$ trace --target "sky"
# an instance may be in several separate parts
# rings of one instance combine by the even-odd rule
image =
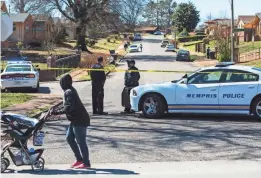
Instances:
[[[194,3],[197,8],[200,12],[201,22],[204,22],[207,18],[207,17],[211,12],[212,18],[218,18],[226,16],[231,19],[230,1],[232,0],[174,0],[178,3],[184,2],[188,2],[190,1]],[[235,19],[240,15],[254,15],[259,12],[261,13],[261,0],[234,0],[234,7]],[[5,0],[9,5],[10,0]]]
[[[207,18],[207,17],[211,12],[212,18],[219,18],[225,15],[229,18],[231,18],[231,8],[230,0],[176,0],[177,3],[185,2],[189,2],[190,1],[194,3],[197,8],[200,12],[201,20],[201,22],[204,22]],[[240,15],[254,15],[259,12],[261,12],[261,0],[234,0],[234,9],[235,19]]]

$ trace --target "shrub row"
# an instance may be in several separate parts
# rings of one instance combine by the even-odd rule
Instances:
[[[206,37],[206,35],[197,35],[193,36],[180,37],[177,39],[181,42],[186,42],[195,41],[204,40],[202,39]]]

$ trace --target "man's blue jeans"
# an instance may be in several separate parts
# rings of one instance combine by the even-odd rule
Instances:
[[[74,126],[71,124],[70,123],[68,130],[67,129],[66,139],[75,155],[77,161],[83,161],[83,163],[87,166],[91,165],[90,164],[89,157],[89,153],[87,144],[86,139],[87,127],[78,126]]]

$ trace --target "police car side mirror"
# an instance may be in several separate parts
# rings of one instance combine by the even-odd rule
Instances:
[[[184,79],[188,79],[186,78],[188,77],[186,73],[182,78]]]

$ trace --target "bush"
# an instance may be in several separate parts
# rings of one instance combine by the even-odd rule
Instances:
[[[29,46],[34,48],[35,47],[41,47],[41,43],[39,42],[32,42],[28,43]]]
[[[23,48],[23,44],[20,40],[19,43],[18,41],[16,45],[18,49],[22,49]]]
[[[108,38],[107,37],[107,42],[112,42],[110,40],[112,39]]]
[[[181,42],[185,42],[196,41],[204,40],[202,39],[206,37],[206,35],[195,35],[197,36],[192,36],[180,37],[177,39]]]
[[[209,44],[210,40],[208,37],[204,37],[206,38],[203,38],[203,43],[208,44]]]

